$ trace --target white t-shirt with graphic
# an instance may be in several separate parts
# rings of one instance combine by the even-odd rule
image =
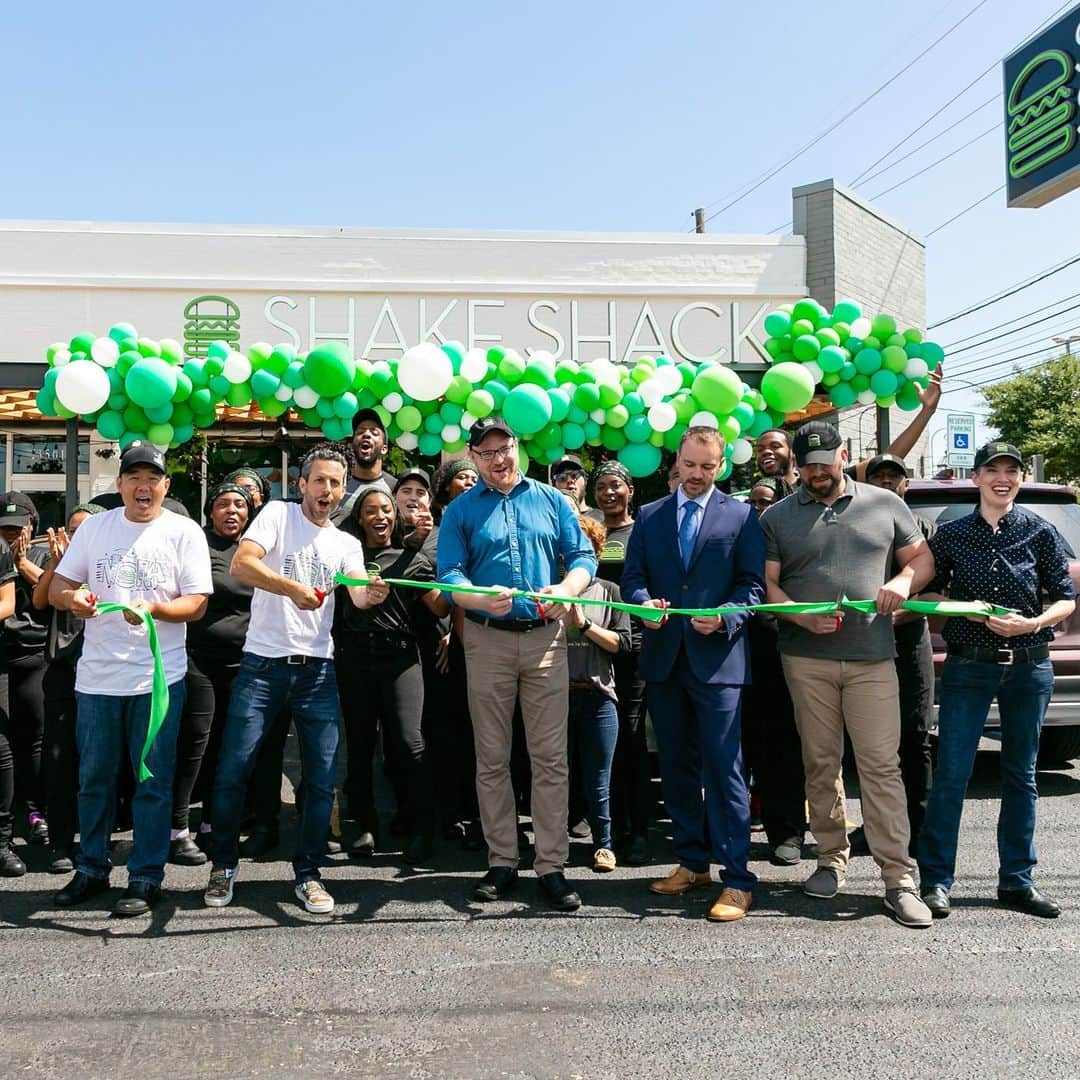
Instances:
[[[263,564],[274,572],[299,583],[322,590],[327,594],[323,606],[313,611],[303,611],[289,598],[256,588],[252,599],[250,620],[244,650],[269,659],[297,655],[333,658],[331,633],[334,611],[334,576],[339,572],[348,576],[365,577],[363,551],[358,541],[332,525],[318,527],[308,520],[298,503],[275,501],[264,506],[242,539],[252,541],[265,551]]]
[[[61,576],[78,584],[86,583],[100,601],[161,603],[187,595],[212,595],[213,589],[209,552],[204,533],[194,521],[165,509],[151,522],[139,523],[128,520],[123,507],[88,517],[75,534],[56,571]],[[86,620],[84,642],[76,673],[76,691],[107,696],[126,696],[151,692],[154,668],[144,625],[131,626],[119,612]],[[155,622],[167,681],[169,685],[185,677],[187,671],[186,624],[159,621]]]

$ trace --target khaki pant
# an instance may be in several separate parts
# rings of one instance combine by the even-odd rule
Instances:
[[[816,659],[784,655],[782,661],[801,740],[811,827],[818,844],[818,866],[836,870],[843,878],[849,857],[842,766],[845,726],[851,739],[859,775],[865,834],[871,852],[881,871],[886,887],[913,887],[915,864],[908,853],[910,835],[905,792],[900,774],[898,753],[900,730],[898,687],[894,661],[845,661]]]
[[[463,642],[467,665],[468,697],[474,735],[477,767],[476,784],[481,819],[491,867],[518,865],[517,812],[510,772],[513,717],[516,702],[520,699],[532,772],[531,811],[535,837],[534,871],[540,875],[564,869],[569,854],[567,827],[569,787],[567,728],[569,689],[565,633],[560,621],[522,634],[486,627],[465,619]]]

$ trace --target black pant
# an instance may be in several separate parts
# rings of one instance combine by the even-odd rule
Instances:
[[[773,847],[792,837],[802,838],[806,831],[805,780],[800,739],[795,722],[793,708],[779,657],[775,625],[755,615],[747,625],[751,652],[752,685],[744,688],[742,711],[744,768],[748,776],[752,773],[762,804],[762,816],[768,842]]]
[[[46,668],[46,663],[43,651],[8,661],[10,732],[11,752],[14,759],[16,793],[25,802],[28,812],[44,813],[45,803],[41,775],[42,749],[44,737],[45,720],[42,684]]]
[[[378,822],[374,799],[373,764],[380,728],[384,744],[384,755],[392,762],[395,786],[399,792],[399,810],[405,809],[414,820],[414,828],[423,830],[431,828],[432,802],[431,772],[423,734],[424,680],[416,643],[412,638],[364,632],[338,635],[335,644],[336,671],[347,743],[347,772],[344,788],[350,815],[356,819],[362,831],[377,833]],[[407,802],[406,808],[400,805],[401,797]]]
[[[186,682],[187,694],[184,710],[181,716],[176,758],[172,828],[176,830],[188,829],[189,807],[197,780],[202,794],[202,823],[213,823],[211,800],[219,750],[228,710],[231,687],[239,668],[239,663],[227,664],[215,663],[212,658],[189,654]]]
[[[47,806],[51,847],[55,849],[71,849],[77,831],[78,757],[76,729],[75,664],[62,661],[48,663],[43,678],[43,691],[45,722],[44,744],[42,762],[42,778]]]
[[[618,653],[614,659],[619,729],[611,780],[611,811],[613,834],[628,833],[632,836],[642,836],[647,833],[652,804],[651,781],[646,728],[645,683],[638,674],[638,652]]]
[[[11,724],[8,708],[8,674],[0,671],[0,847],[10,846],[13,836],[13,811],[15,794],[14,771],[10,728]]]
[[[917,622],[898,626],[895,632],[897,655],[895,663],[898,678],[901,727],[899,754],[902,778],[905,790],[911,838],[909,851],[914,854],[924,818],[932,779],[932,763],[929,732],[932,719],[934,686],[933,656],[929,630],[925,618]]]

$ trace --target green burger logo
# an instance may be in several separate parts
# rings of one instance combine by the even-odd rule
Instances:
[[[1073,59],[1062,49],[1050,49],[1037,54],[1020,70],[1009,91],[1007,102],[1008,128],[1008,167],[1010,176],[1016,180],[1026,176],[1073,149],[1077,141],[1075,119],[1077,107],[1069,84],[1074,72]]]

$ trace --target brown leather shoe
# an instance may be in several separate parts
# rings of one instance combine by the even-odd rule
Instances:
[[[752,893],[732,888],[725,888],[710,909],[707,916],[710,921],[734,921],[744,917],[752,904]]]
[[[656,894],[670,896],[681,895],[694,888],[705,887],[713,884],[709,872],[699,873],[690,870],[682,866],[678,866],[671,874],[662,879],[655,880],[649,884],[649,890]]]

